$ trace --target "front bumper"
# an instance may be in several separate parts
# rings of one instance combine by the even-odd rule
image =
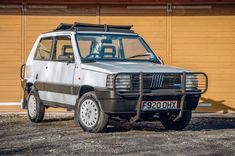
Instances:
[[[100,102],[101,108],[105,113],[118,114],[125,114],[132,113],[130,114],[136,113],[136,108],[138,101],[138,96],[134,96],[130,97],[122,96],[117,95],[113,90],[101,89],[101,88],[95,90],[96,95]],[[199,98],[200,98],[200,94],[187,94],[185,100],[186,103],[184,109],[189,110],[195,110],[198,104]],[[148,100],[151,101],[157,100],[155,101],[173,100],[177,100],[179,104],[182,96],[183,95],[174,95],[173,93],[173,95],[149,96],[145,96],[144,95],[143,100],[148,101]]]
[[[96,89],[96,94],[101,103],[101,108],[104,112],[109,113],[133,113],[137,114],[130,121],[134,122],[140,118],[140,114],[144,112],[141,111],[141,104],[144,99],[145,101],[152,100],[169,100],[171,99],[179,101],[178,109],[180,113],[175,120],[181,118],[183,110],[193,110],[197,107],[200,96],[207,91],[208,85],[208,79],[206,73],[182,73],[181,80],[181,87],[177,89],[155,89],[150,92],[146,92],[144,88],[144,82],[143,78],[145,73],[139,73],[139,87],[138,91],[121,92],[116,89],[115,83],[118,75],[123,74],[133,74],[131,73],[119,73],[114,76],[113,85],[113,89],[109,90],[102,90]],[[186,76],[189,74],[198,75],[202,76],[204,80],[203,79],[204,86],[203,90],[201,89],[191,91],[187,90],[187,85]]]

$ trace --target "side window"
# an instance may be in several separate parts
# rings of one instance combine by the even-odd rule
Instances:
[[[52,47],[52,38],[43,38],[42,40],[41,38],[39,45],[38,45],[36,53],[34,59],[39,60],[49,60],[50,58],[51,51]]]
[[[74,60],[74,56],[73,51],[72,44],[70,36],[58,36],[57,35],[56,40],[55,50],[53,54],[52,60],[56,61],[60,61],[65,62],[69,61],[73,62]]]

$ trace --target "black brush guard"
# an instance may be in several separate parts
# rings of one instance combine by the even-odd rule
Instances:
[[[189,94],[203,94],[207,91],[208,87],[208,78],[206,74],[202,72],[185,72],[181,73],[181,87],[178,89],[170,89],[172,88],[164,89],[157,89],[153,90],[150,92],[144,92],[144,76],[150,73],[145,73],[141,72],[139,73],[119,73],[114,75],[113,82],[113,87],[115,94],[119,95],[120,96],[138,96],[138,101],[136,107],[136,115],[132,118],[131,118],[130,122],[135,122],[140,119],[141,108],[141,104],[144,96],[163,96],[170,95],[175,96],[180,95],[181,97],[179,109],[180,110],[178,116],[173,120],[176,121],[182,117],[184,109],[186,95]],[[124,91],[120,91],[120,89],[116,88],[116,80],[119,75],[127,75],[125,74],[131,75],[135,74],[139,75],[139,89],[137,90],[133,90],[122,92]],[[188,75],[192,75],[196,76],[196,80],[195,78],[191,78],[191,82],[197,81],[198,85],[199,88],[195,90],[187,90],[187,83],[186,78],[187,76],[189,81],[190,80],[190,76],[189,78]],[[170,74],[174,75],[175,74],[180,74],[178,73],[152,73],[155,74],[162,74],[162,75],[166,74]],[[197,78],[200,77],[199,79]]]

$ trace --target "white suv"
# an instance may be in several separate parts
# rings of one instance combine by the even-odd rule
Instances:
[[[197,107],[199,99],[202,93],[206,92],[208,84],[206,73],[194,73],[187,70],[177,68],[164,65],[161,59],[153,53],[153,52],[143,39],[131,29],[132,26],[98,25],[94,24],[73,23],[75,24],[61,24],[53,31],[40,35],[36,41],[28,57],[26,65],[23,65],[21,70],[22,84],[24,91],[23,108],[27,109],[29,118],[33,122],[39,122],[43,120],[45,108],[52,107],[61,107],[74,110],[75,115],[74,119],[75,123],[80,125],[85,131],[94,132],[100,132],[105,129],[110,119],[120,120],[125,119],[131,122],[146,120],[156,120],[157,115],[161,122],[167,129],[180,130],[186,127],[190,121],[192,112]]]

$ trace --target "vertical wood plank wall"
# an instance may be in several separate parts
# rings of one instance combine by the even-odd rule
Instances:
[[[30,51],[34,42],[38,36],[39,35],[44,32],[52,31],[54,29],[61,23],[72,23],[76,21],[78,21],[87,23],[97,23],[96,18],[96,7],[94,6],[79,6],[71,8],[53,8],[55,9],[42,8],[35,6],[28,6],[26,17],[26,46],[27,44],[26,49],[27,56]]]
[[[219,6],[214,6],[209,9],[195,9],[181,10],[183,9],[173,10],[172,21],[172,58],[171,56],[172,64],[174,65],[190,69],[194,71],[202,71],[207,73],[209,77],[209,91],[201,98],[201,102],[207,103],[211,103],[213,107],[203,108],[204,111],[217,111],[226,112],[235,110],[235,61],[235,6],[225,6],[221,5]],[[197,109],[202,110],[202,108]]]
[[[203,95],[201,102],[208,103],[212,103],[212,107],[197,109],[200,111],[235,111],[235,92],[233,88],[235,87],[235,11],[235,7],[212,5],[212,8],[204,9],[173,9],[173,12],[167,13],[166,9],[137,9],[131,9],[124,5],[87,5],[56,7],[49,9],[45,7],[33,5],[28,5],[21,9],[1,9],[0,12],[0,73],[0,102],[20,102],[21,96],[21,91],[19,75],[19,70],[20,66],[26,59],[34,42],[39,34],[52,30],[60,23],[71,23],[75,21],[91,23],[124,24],[130,24],[134,25],[133,29],[141,35],[153,49],[157,55],[161,56],[165,61],[168,64],[191,69],[195,71],[202,71],[208,73],[210,82],[209,85],[209,90],[207,94]],[[0,111],[21,111],[19,106],[0,106]]]
[[[19,69],[21,64],[22,44],[22,35],[21,31],[22,31],[21,9],[19,8],[6,8],[8,9],[1,8],[0,11],[0,101],[5,103],[11,105],[11,106],[0,106],[0,111],[20,111],[19,107],[12,106],[12,101],[13,102],[18,102],[21,98],[20,92],[21,92],[20,82],[19,75],[20,74]]]

